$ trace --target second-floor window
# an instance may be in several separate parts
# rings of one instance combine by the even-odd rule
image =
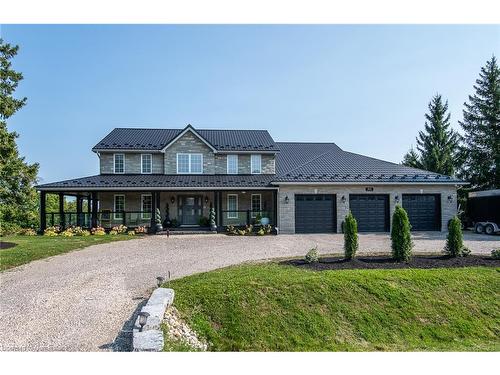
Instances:
[[[227,174],[237,174],[238,172],[238,155],[227,155]]]
[[[141,173],[146,174],[151,174],[152,172],[152,155],[150,154],[141,154]]]
[[[261,166],[261,155],[259,154],[252,154],[251,157],[251,173],[254,174],[258,174],[262,173]]]
[[[199,154],[177,153],[177,173],[182,174],[203,174],[203,154]]]
[[[114,173],[124,173],[125,167],[125,158],[124,154],[114,154]]]

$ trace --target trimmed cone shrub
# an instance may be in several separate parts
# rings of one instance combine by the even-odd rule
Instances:
[[[310,249],[306,255],[305,257],[305,261],[308,263],[315,263],[319,262],[319,254],[316,246],[315,248]]]
[[[450,221],[448,231],[447,239],[444,251],[451,257],[461,257],[466,256],[470,254],[470,250],[465,247],[463,243],[463,237],[461,225],[461,222],[458,216],[454,216]]]
[[[394,212],[392,220],[391,240],[392,244],[392,255],[395,260],[400,261],[407,261],[410,259],[413,245],[411,238],[410,228],[411,228],[407,213],[401,206],[397,205]]]
[[[358,249],[358,240],[357,221],[349,210],[349,214],[345,217],[344,236],[344,249],[345,259],[349,259],[349,260],[354,258]]]

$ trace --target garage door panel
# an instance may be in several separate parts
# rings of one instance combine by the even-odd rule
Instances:
[[[335,232],[336,226],[336,203],[335,195],[322,195],[324,194],[310,195],[303,194],[301,195],[295,195],[295,229],[296,233],[328,233]]]
[[[350,205],[350,209],[353,215],[356,219],[358,223],[358,231],[363,232],[385,232],[389,231],[389,199],[388,195],[366,194],[353,194],[349,196]]]
[[[403,208],[407,211],[412,229],[414,231],[439,231],[441,218],[440,217],[440,194],[403,194]]]

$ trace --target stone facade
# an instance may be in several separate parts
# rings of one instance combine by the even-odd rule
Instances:
[[[216,153],[196,136],[192,132],[187,132],[173,144],[163,152],[152,153],[152,174],[177,174],[177,153],[199,153],[203,155],[203,174],[227,174],[227,154]],[[141,174],[141,152],[124,152],[125,160],[125,174]],[[105,152],[100,154],[100,174],[114,174],[114,153],[110,152]],[[262,174],[275,174],[275,154],[261,154]],[[250,154],[238,154],[238,174],[251,174],[250,163],[251,158]]]
[[[169,147],[165,152],[165,174],[177,174],[177,153],[199,153],[203,155],[203,174],[215,174],[215,162],[213,150],[209,147],[191,132],[187,132]]]
[[[295,194],[336,194],[337,220],[337,232],[341,233],[341,226],[344,219],[349,210],[349,194],[388,194],[391,225],[392,225],[392,217],[396,204],[395,198],[398,196],[401,204],[402,194],[412,193],[415,194],[440,194],[441,198],[441,231],[447,231],[447,223],[457,212],[457,200],[456,187],[452,185],[380,185],[372,186],[374,191],[366,192],[366,186],[358,185],[285,185],[280,187],[278,195],[278,226],[281,233],[295,233]],[[452,195],[452,201],[448,202],[448,195]],[[285,197],[288,197],[290,203],[285,203]],[[341,202],[344,195],[345,203]]]
[[[125,158],[125,174],[141,174],[141,154],[144,154],[139,152],[139,153],[128,152],[123,154]],[[114,153],[100,153],[100,174],[114,174]],[[148,153],[152,155],[152,174],[162,174],[164,169],[164,157],[163,153]]]

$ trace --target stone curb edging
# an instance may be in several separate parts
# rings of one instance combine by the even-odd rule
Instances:
[[[175,293],[173,289],[165,288],[156,288],[153,292],[146,305],[142,307],[141,311],[150,313],[142,330],[140,332],[139,317],[136,319],[133,330],[133,351],[146,351],[157,352],[163,350],[164,342],[163,333],[161,329],[161,325],[166,310],[173,302]]]

